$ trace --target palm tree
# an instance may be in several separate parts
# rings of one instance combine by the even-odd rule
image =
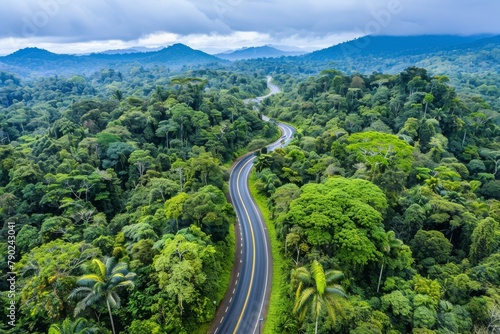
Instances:
[[[90,268],[92,272],[79,278],[77,282],[79,287],[73,290],[69,297],[71,299],[80,299],[75,309],[75,317],[88,306],[92,306],[105,301],[109,314],[113,333],[116,334],[112,315],[111,308],[119,308],[120,304],[120,299],[117,293],[118,289],[128,286],[134,286],[132,279],[137,275],[133,272],[129,272],[125,263],[117,263],[113,257],[105,258],[105,263],[97,259],[93,259]]]
[[[49,329],[48,334],[90,334],[97,333],[99,329],[97,326],[91,323],[86,319],[82,318],[78,318],[74,321],[70,321],[72,320],[68,318],[63,321],[61,325],[53,324]]]
[[[325,308],[332,322],[336,322],[337,314],[343,315],[343,308],[342,301],[347,298],[343,288],[338,284],[334,284],[345,276],[342,272],[335,270],[329,270],[325,272],[322,266],[318,261],[314,260],[310,267],[310,271],[305,267],[300,267],[292,272],[292,278],[295,286],[298,285],[296,291],[296,298],[293,310],[294,314],[298,315],[302,322],[308,310],[311,310],[315,319],[315,333],[317,334],[318,330],[318,326],[319,316]]]
[[[399,250],[403,246],[403,242],[395,237],[395,232],[390,230],[387,234],[388,237],[387,242],[383,247],[384,257],[383,256],[380,272],[377,287],[377,292],[378,294],[379,290],[383,273],[384,267],[389,257]]]

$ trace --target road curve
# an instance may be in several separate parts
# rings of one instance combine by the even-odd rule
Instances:
[[[241,254],[236,254],[240,259],[233,271],[233,279],[227,294],[220,307],[211,331],[214,334],[255,334],[261,332],[266,310],[266,304],[272,277],[272,256],[268,236],[262,216],[250,193],[248,186],[248,179],[252,169],[255,156],[251,154],[244,157],[235,164],[232,169],[229,182],[230,197],[238,218],[238,228],[240,232],[236,241],[236,250]],[[294,136],[295,128],[284,124],[278,123],[282,133],[281,139],[268,146],[268,152],[288,144]],[[267,82],[271,93],[263,97],[257,98],[259,102],[269,96],[280,92],[280,88],[270,83],[272,77],[268,77]],[[267,117],[262,118],[269,121]]]
[[[254,102],[258,103],[264,100],[265,98],[270,97],[270,96],[281,92],[281,90],[278,86],[271,83],[272,78],[271,76],[267,76],[267,84],[268,88],[270,91],[268,94],[260,97],[253,98],[242,100],[246,103]]]

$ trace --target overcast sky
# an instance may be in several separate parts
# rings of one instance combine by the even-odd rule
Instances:
[[[293,46],[311,50],[323,48],[370,33],[390,35],[439,34],[458,34],[465,35],[487,33],[500,34],[500,1],[496,0],[0,0],[0,54],[5,55],[24,47],[35,46],[59,53],[82,53],[139,46],[155,47],[166,46],[179,42],[210,53],[214,53],[246,46],[258,46],[266,44]]]

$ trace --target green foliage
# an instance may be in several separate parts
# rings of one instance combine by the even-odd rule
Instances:
[[[81,273],[79,266],[66,270],[69,260],[56,252],[58,248],[67,248],[67,255],[80,260],[83,249],[94,249],[92,254],[79,264],[102,255],[113,256],[136,273],[135,281],[139,289],[128,296],[123,290],[117,297],[134,297],[114,313],[117,331],[124,332],[134,319],[141,321],[149,319],[158,323],[161,332],[194,332],[197,326],[205,327],[215,313],[214,300],[221,301],[228,283],[234,256],[234,240],[227,239],[235,221],[234,211],[226,199],[228,175],[225,165],[242,153],[251,142],[268,142],[278,136],[277,126],[260,118],[258,112],[240,100],[262,94],[266,91],[265,73],[246,73],[215,69],[174,70],[161,67],[152,68],[134,66],[117,70],[106,68],[93,74],[66,78],[62,75],[22,81],[16,77],[0,72],[1,89],[11,92],[0,113],[0,220],[16,222],[18,259],[30,257],[32,263],[20,261],[24,267],[17,286],[21,292],[19,325],[22,332],[47,331],[51,324],[59,323],[73,311],[74,302],[66,299],[77,284],[77,278]],[[205,282],[194,282],[195,289],[200,292],[187,311],[180,314],[174,294],[160,290],[154,268],[154,260],[173,235],[182,230],[197,226],[209,236],[201,238],[208,248],[217,251],[206,258],[200,273],[207,275]],[[47,260],[33,261],[41,247],[60,263],[62,273]],[[95,304],[94,312],[85,311],[89,319],[97,320],[106,309],[105,302]],[[1,260],[0,266],[5,273],[7,262]],[[47,273],[40,269],[38,263],[46,264]]]
[[[434,259],[437,263],[444,263],[448,261],[450,253],[452,248],[452,244],[447,240],[441,232],[437,231],[431,231],[419,230],[415,236],[411,243],[412,250],[416,258],[421,262],[426,259],[430,258]]]
[[[286,220],[293,226],[299,226],[304,229],[307,243],[328,255],[336,258],[343,264],[348,266],[365,265],[380,258],[382,245],[387,238],[382,225],[382,215],[369,204],[373,198],[369,195],[374,194],[384,197],[383,193],[374,185],[367,183],[362,183],[366,189],[364,197],[358,198],[345,191],[359,182],[354,180],[352,185],[347,184],[350,180],[337,181],[330,179],[324,184],[310,184],[302,187],[301,195],[291,203]],[[382,199],[373,202],[379,205],[379,208],[383,208],[386,201]],[[335,187],[336,184],[344,184],[344,189]]]
[[[345,147],[347,151],[355,155],[356,162],[364,163],[368,167],[373,178],[378,173],[383,173],[386,168],[394,168],[407,173],[411,170],[412,156],[412,147],[405,142],[397,138],[397,136],[387,134],[383,134],[375,132],[365,132],[351,135],[347,140],[349,144]]]
[[[259,156],[256,165],[260,178],[256,188],[267,197],[279,238],[283,245],[282,254],[298,266],[315,260],[343,270],[350,280],[347,290],[362,302],[369,301],[372,309],[353,311],[351,324],[341,328],[323,323],[322,331],[378,332],[467,333],[481,327],[488,311],[485,300],[498,297],[496,256],[498,227],[498,216],[495,190],[498,160],[498,114],[480,98],[458,94],[445,76],[433,76],[424,69],[411,67],[399,74],[346,75],[334,70],[323,71],[318,77],[298,78],[285,73],[275,77],[286,89],[284,94],[274,96],[261,106],[261,111],[271,117],[292,123],[300,129],[289,146]],[[297,325],[288,320],[292,312],[285,312],[279,328],[283,332],[297,332]],[[382,326],[372,317],[376,309],[389,316],[389,325]]]
[[[162,333],[162,331],[161,326],[154,321],[152,320],[133,320],[131,324],[128,329],[128,333],[132,334],[139,333],[145,333],[158,334]]]
[[[97,326],[91,324],[89,321],[84,318],[78,318],[73,321],[69,320],[71,319],[66,318],[61,325],[53,324],[49,329],[48,334],[89,334],[98,333],[99,329]]]
[[[182,314],[186,306],[190,308],[202,307],[204,300],[199,298],[202,294],[201,291],[203,284],[207,279],[205,272],[213,255],[216,251],[214,247],[207,244],[207,236],[196,227],[194,227],[182,234],[178,233],[175,237],[166,241],[164,247],[154,261],[154,267],[157,273],[160,287],[166,291],[168,295],[172,296],[177,302],[180,313]],[[207,321],[199,313],[199,322]]]
[[[21,289],[20,309],[31,317],[26,321],[33,327],[39,319],[49,319],[54,320],[63,318],[71,313],[71,309],[67,299],[77,279],[81,265],[90,259],[99,255],[100,250],[84,243],[68,243],[59,239],[44,244],[33,249],[24,255],[18,263],[16,269],[21,275],[19,282]]]
[[[436,311],[425,306],[419,306],[415,308],[413,318],[413,325],[417,328],[421,328],[432,329],[436,323],[437,319],[437,313]]]
[[[500,227],[497,221],[492,218],[487,218],[479,222],[472,234],[472,242],[469,255],[472,263],[475,264],[479,263],[481,260],[487,257],[497,250],[500,243]]]
[[[488,72],[440,75],[456,64],[443,65],[441,56],[429,54],[429,59],[410,58],[403,60],[424,63],[429,70],[411,67],[398,74],[376,73],[390,65],[384,58],[368,56],[355,67],[350,56],[335,63],[346,68],[349,75],[330,68],[315,77],[306,77],[329,66],[272,59],[235,63],[229,69],[208,67],[182,70],[146,66],[103,70],[91,75],[23,80],[0,71],[0,87],[6,95],[0,115],[0,220],[16,222],[19,281],[20,332],[47,332],[51,325],[71,328],[79,320],[69,321],[76,302],[68,299],[88,260],[111,255],[135,272],[135,291],[116,291],[123,301],[120,309],[113,309],[117,332],[146,332],[189,333],[203,330],[215,313],[214,300],[220,301],[229,282],[235,241],[230,239],[235,216],[226,198],[229,162],[249,148],[259,148],[279,135],[274,123],[261,121],[259,113],[294,123],[299,129],[289,146],[270,152],[263,150],[255,162],[258,175],[255,184],[271,235],[275,270],[269,321],[265,332],[290,333],[313,330],[315,312],[308,307],[302,324],[293,312],[295,302],[289,270],[317,261],[325,268],[337,268],[346,274],[342,283],[351,304],[345,303],[343,321],[332,322],[325,306],[318,319],[318,332],[385,333],[468,333],[486,328],[492,322],[492,307],[499,297],[498,206],[499,121],[496,67],[489,66],[497,51],[487,47],[483,53],[453,55],[463,64],[475,64],[474,70]],[[285,92],[267,99],[255,109],[240,100],[262,94],[266,88],[264,76],[270,72]],[[90,327],[97,322],[110,328],[109,322],[99,315],[108,311],[104,299],[95,294],[95,305],[84,311]],[[319,283],[307,285],[326,294],[318,265],[304,267]],[[0,246],[0,268],[7,273],[7,248]]]

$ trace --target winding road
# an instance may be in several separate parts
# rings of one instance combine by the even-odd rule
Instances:
[[[251,196],[248,186],[248,179],[252,169],[255,158],[254,154],[249,154],[237,162],[232,169],[229,182],[230,196],[238,218],[236,249],[240,254],[236,254],[236,261],[230,286],[225,298],[219,307],[210,333],[217,334],[253,334],[261,332],[267,309],[267,303],[270,290],[272,275],[272,260],[270,244],[265,225],[259,209]],[[296,128],[284,124],[278,123],[282,133],[281,139],[268,146],[268,152],[289,143],[293,137]],[[259,102],[267,97],[280,92],[280,88],[271,83],[271,77],[267,77],[267,84],[270,90],[268,95],[245,101],[250,102]],[[264,120],[269,121],[268,117],[263,117]]]

